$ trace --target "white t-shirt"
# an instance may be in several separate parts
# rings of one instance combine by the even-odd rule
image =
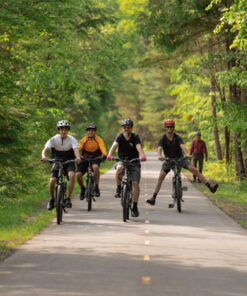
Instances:
[[[78,142],[77,141],[73,136],[69,135],[64,139],[58,134],[48,140],[45,145],[45,147],[49,148],[53,148],[58,151],[67,151],[71,149],[79,148]]]
[[[79,148],[78,142],[77,141],[73,136],[67,135],[67,137],[65,138],[60,138],[62,137],[58,134],[48,140],[45,145],[46,148],[50,148],[52,151],[52,157],[56,158],[60,158],[64,160],[74,159],[75,158],[73,149],[78,148]]]

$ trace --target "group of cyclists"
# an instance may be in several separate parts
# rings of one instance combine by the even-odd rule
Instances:
[[[121,125],[123,130],[115,139],[108,153],[103,139],[96,134],[97,128],[95,124],[91,123],[86,126],[86,135],[78,142],[73,136],[69,135],[70,125],[67,120],[61,120],[57,122],[57,134],[47,141],[42,151],[42,161],[48,161],[47,151],[52,151],[52,158],[60,159],[64,162],[68,160],[74,159],[75,163],[64,165],[64,170],[69,180],[68,194],[64,204],[70,209],[72,205],[71,199],[76,179],[81,189],[80,196],[81,201],[85,198],[86,190],[83,181],[83,175],[87,172],[88,164],[87,158],[95,158],[99,156],[110,161],[114,160],[113,154],[117,149],[119,161],[115,167],[115,175],[116,187],[115,198],[121,198],[121,182],[123,166],[122,160],[133,160],[139,157],[139,161],[133,162],[128,165],[129,176],[132,183],[132,196],[133,202],[131,210],[132,217],[139,217],[138,203],[140,192],[141,166],[140,162],[147,160],[138,134],[132,132],[134,123],[131,119],[127,118],[121,121]],[[174,120],[169,119],[164,121],[165,133],[158,142],[158,159],[163,162],[154,192],[151,198],[146,201],[151,205],[154,205],[164,179],[171,169],[169,159],[179,158],[183,156],[192,157],[188,153],[181,137],[175,133],[175,124]],[[182,167],[191,171],[198,179],[202,183],[206,185],[212,193],[216,192],[219,184],[212,184],[192,165],[188,159],[184,159],[182,163]],[[55,163],[51,169],[51,176],[49,186],[50,198],[47,205],[47,210],[52,210],[55,206],[54,191],[58,176],[58,167]],[[99,171],[101,160],[99,159],[93,162],[93,166],[95,182],[94,195],[98,198],[100,195],[99,183],[100,179],[100,171]]]

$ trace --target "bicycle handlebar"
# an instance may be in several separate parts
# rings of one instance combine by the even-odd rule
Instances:
[[[105,160],[106,158],[106,156],[104,155],[99,156],[94,158],[87,158],[81,157],[81,160],[93,161],[98,160]]]
[[[61,159],[47,159],[46,161],[40,160],[44,162],[49,162],[50,164],[57,163],[62,163],[62,165],[68,164],[71,163],[75,163],[75,160],[68,160],[63,162],[63,160]]]
[[[118,161],[128,164],[129,163],[138,162],[136,161],[140,162],[140,159],[139,158],[135,158],[130,160],[123,160],[119,158],[114,158],[114,161]]]

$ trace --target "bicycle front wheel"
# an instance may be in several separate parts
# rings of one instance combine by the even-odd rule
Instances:
[[[122,200],[123,216],[123,222],[127,222],[125,221],[129,219],[129,209],[130,211],[129,204],[130,192],[127,185],[124,185],[122,189]]]
[[[89,177],[88,180],[88,185],[87,183],[88,189],[87,187],[88,200],[87,198],[88,204],[88,211],[91,211],[92,207],[92,202],[94,190],[94,181],[92,177]]]
[[[56,204],[56,212],[57,220],[57,224],[60,224],[62,222],[63,208],[63,189],[61,185],[58,185],[57,189]]]
[[[177,209],[180,214],[182,210],[181,207],[182,191],[182,184],[180,179],[176,179],[175,184],[175,193],[176,199]]]

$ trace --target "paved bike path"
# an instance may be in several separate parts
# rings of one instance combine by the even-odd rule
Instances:
[[[140,217],[131,219],[128,223],[122,222],[120,200],[113,197],[115,187],[113,169],[103,175],[101,179],[101,197],[94,203],[92,212],[87,212],[86,203],[74,198],[73,207],[64,218],[64,223],[60,226],[54,221],[47,229],[25,244],[15,253],[0,264],[0,296],[53,296],[58,295],[75,296],[79,295],[88,296],[121,296],[126,295],[139,296],[247,296],[247,232],[218,209],[203,195],[191,186],[190,182],[184,178],[183,182],[190,190],[184,194],[183,212],[179,214],[175,209],[168,209],[171,190],[171,177],[167,178],[158,197],[157,204],[153,207],[145,203],[145,199],[152,194],[157,178],[161,164],[156,159],[156,154],[149,153],[147,162],[142,164],[142,176],[140,204]]]

